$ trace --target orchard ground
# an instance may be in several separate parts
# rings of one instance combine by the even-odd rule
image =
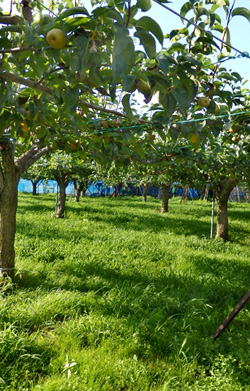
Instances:
[[[249,289],[250,229],[250,205],[246,203],[229,203],[230,241],[226,243],[209,239],[210,227],[211,203],[202,201],[180,202],[179,198],[171,199],[168,214],[159,214],[160,201],[149,197],[145,204],[138,197],[104,198],[84,198],[78,203],[68,200],[65,219],[54,219],[55,195],[50,194],[35,196],[20,193],[17,217],[17,232],[15,245],[17,274],[14,282],[8,281],[1,284],[0,317],[0,357],[1,361],[0,390],[44,390],[110,391],[119,390],[143,391],[202,390],[248,390],[250,369],[249,358],[250,332],[249,328],[250,320],[249,306],[245,307],[215,342],[210,338],[214,331]]]

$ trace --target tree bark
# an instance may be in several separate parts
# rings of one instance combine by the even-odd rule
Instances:
[[[169,196],[169,184],[163,184],[162,187],[162,206],[161,211],[162,213],[166,213],[168,212]]]
[[[229,178],[226,182],[222,182],[222,181],[216,185],[214,185],[214,190],[216,199],[218,203],[217,216],[217,218],[216,239],[221,239],[225,241],[228,241],[228,214],[227,210],[228,206],[228,200],[231,192],[235,186],[236,186],[237,182],[235,179]]]
[[[147,197],[149,186],[148,184],[145,184],[143,188],[143,194],[142,201],[145,202],[147,201]]]
[[[10,143],[1,145],[2,160],[0,192],[0,275],[9,274],[7,275],[13,276],[14,270],[14,263],[15,255],[14,244],[16,229],[16,215],[18,195],[17,187],[20,176],[19,171],[15,165],[14,160],[14,146]]]
[[[8,142],[2,142],[0,145],[1,160],[0,165],[0,276],[6,274],[12,277],[14,275],[15,257],[15,252],[14,245],[16,229],[16,215],[18,200],[18,184],[21,174],[27,170],[32,164],[48,151],[47,147],[40,149],[36,146],[32,147],[15,161],[14,157],[15,151],[14,143]]]
[[[68,185],[69,181],[68,178],[68,174],[62,173],[54,173],[54,176],[58,184],[59,188],[59,200],[56,209],[56,217],[59,218],[64,218],[65,209],[66,201],[66,189]]]

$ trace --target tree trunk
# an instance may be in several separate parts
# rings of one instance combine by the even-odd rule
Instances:
[[[75,191],[75,202],[79,202],[81,193],[81,189],[79,188],[78,187]]]
[[[74,180],[73,178],[73,183],[75,191],[75,202],[79,202],[81,194],[84,188],[84,183],[82,181]]]
[[[66,189],[68,185],[69,181],[68,180],[68,175],[63,174],[65,173],[57,174],[59,173],[54,173],[55,178],[59,186],[59,200],[56,209],[56,217],[59,218],[64,218],[65,209],[66,199]]]
[[[0,143],[0,152],[2,158],[0,162],[0,276],[6,274],[12,277],[14,274],[15,252],[14,246],[16,227],[16,216],[18,197],[18,184],[21,174],[26,171],[30,166],[42,156],[48,152],[48,148],[46,147],[39,149],[39,147],[35,145],[33,146],[16,160],[14,158],[15,149],[14,144],[6,140],[6,141]]]
[[[216,199],[218,203],[217,216],[217,220],[216,239],[221,239],[225,241],[229,240],[228,239],[228,212],[227,214],[228,201],[231,191],[232,191],[236,184],[236,180],[230,178],[224,183],[220,182],[220,183],[214,186],[214,190]]]
[[[163,184],[162,187],[162,205],[161,212],[163,213],[167,213],[168,211],[169,195],[169,184]]]
[[[0,275],[7,274],[13,277],[15,254],[14,245],[16,229],[16,215],[18,195],[18,182],[20,177],[19,172],[14,162],[14,145],[5,143],[2,147],[2,165],[0,175],[0,247]]]
[[[37,185],[38,181],[32,181],[33,190],[32,193],[33,195],[37,195]]]
[[[144,184],[146,185],[143,187],[143,194],[142,201],[145,202],[147,201],[147,196],[149,187],[148,184]]]

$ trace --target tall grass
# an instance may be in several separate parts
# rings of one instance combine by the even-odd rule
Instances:
[[[36,197],[20,193],[17,221],[16,252],[16,263],[17,273],[15,281],[2,281],[0,301],[0,390],[43,390],[111,391],[125,390],[142,391],[203,390],[249,390],[250,362],[249,358],[250,338],[249,326],[250,322],[249,306],[245,307],[221,336],[213,343],[211,335],[249,288],[250,270],[250,206],[246,204],[230,204],[229,210],[230,232],[230,242],[224,243],[209,239],[211,204],[201,201],[190,201],[186,204],[178,199],[170,199],[170,210],[168,214],[158,214],[159,201],[150,197],[147,203],[142,203],[140,198],[84,198],[78,203],[68,200],[66,217],[62,221],[54,218],[55,199],[53,195],[40,195]]]

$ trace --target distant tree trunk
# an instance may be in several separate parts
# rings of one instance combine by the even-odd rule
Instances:
[[[79,202],[81,194],[82,194],[85,186],[85,182],[87,181],[78,181],[73,179],[73,183],[75,190],[75,202]]]
[[[54,173],[54,176],[59,186],[59,199],[56,210],[56,217],[59,218],[64,218],[65,209],[66,199],[66,189],[68,185],[69,181],[68,178],[68,174],[55,172],[57,173]]]
[[[227,210],[228,204],[228,200],[231,192],[235,186],[237,182],[235,179],[230,178],[225,182],[223,184],[222,180],[219,184],[215,185],[214,186],[214,190],[216,199],[218,203],[217,216],[217,220],[216,239],[221,239],[225,241],[229,240],[228,239],[228,215]]]
[[[33,195],[37,195],[37,184],[38,184],[40,180],[36,180],[36,181],[31,180],[33,189],[32,193]]]
[[[119,186],[120,184],[119,181],[115,187],[113,195],[113,197],[117,198],[119,194]]]
[[[14,144],[7,142],[4,143],[0,143],[0,150],[2,159],[0,165],[0,275],[7,274],[12,277],[14,274],[15,254],[14,245],[16,229],[16,215],[18,199],[18,184],[21,174],[27,170],[32,164],[48,151],[47,147],[40,150],[36,145],[32,147],[15,161],[14,156],[15,149]]]
[[[162,213],[166,213],[168,212],[169,196],[169,186],[170,188],[169,184],[163,184],[162,187],[162,206],[161,211]]]
[[[33,189],[32,193],[33,195],[37,195],[37,190],[36,192],[37,186],[36,187],[37,183],[36,181],[32,181],[32,185]]]
[[[142,201],[145,202],[147,201],[147,197],[149,186],[148,184],[145,184],[143,188],[143,194]]]

